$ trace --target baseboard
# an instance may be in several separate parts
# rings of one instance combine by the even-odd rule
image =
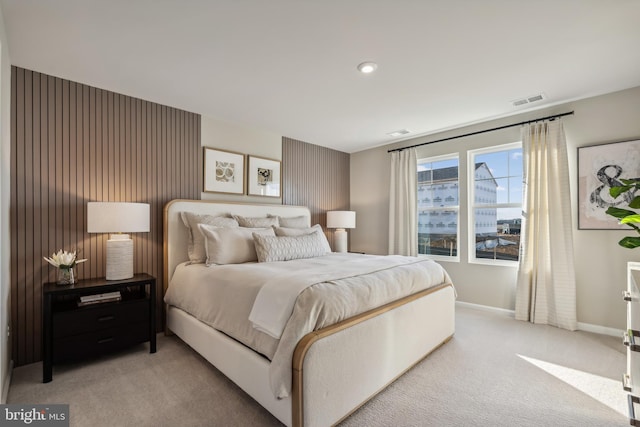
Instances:
[[[11,381],[13,370],[14,363],[12,359],[9,364],[9,369],[8,367],[7,375],[5,379],[4,384],[2,384],[2,393],[0,397],[0,403],[5,405],[7,401],[9,388]]]
[[[617,337],[622,337],[624,332],[623,330],[604,326],[578,322],[577,325],[578,330],[588,332]]]
[[[611,336],[622,337],[624,330],[604,326],[578,322],[577,325],[577,330]],[[470,308],[502,315],[515,318],[515,311],[506,309],[483,305],[459,301],[455,301],[457,306]]]
[[[483,305],[465,302],[460,301],[456,301],[455,305],[462,307],[470,308],[478,310],[491,312],[497,314],[513,318],[515,318],[515,311],[501,308]]]

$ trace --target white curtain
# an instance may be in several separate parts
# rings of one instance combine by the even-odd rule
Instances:
[[[418,247],[417,242],[417,158],[415,149],[407,149],[400,151],[391,152],[391,167],[389,207],[389,254],[416,256]]]
[[[553,121],[526,125],[523,130],[524,190],[522,231],[516,297],[516,318],[536,323],[552,325],[571,330],[576,330],[576,294],[568,165],[565,135],[560,118]]]

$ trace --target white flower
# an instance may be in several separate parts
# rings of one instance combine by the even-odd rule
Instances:
[[[67,269],[73,268],[76,264],[81,263],[87,261],[86,259],[76,260],[76,252],[71,252],[63,251],[61,248],[57,253],[53,253],[51,258],[43,257],[45,260],[56,268]]]

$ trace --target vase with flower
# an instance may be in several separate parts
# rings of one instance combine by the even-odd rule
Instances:
[[[58,269],[56,283],[59,285],[71,285],[76,283],[76,280],[74,272],[74,267],[78,264],[87,261],[86,259],[78,259],[75,251],[71,252],[63,251],[61,248],[57,253],[53,253],[50,257],[43,257],[47,262]]]

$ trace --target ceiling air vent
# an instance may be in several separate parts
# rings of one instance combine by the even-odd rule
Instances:
[[[516,107],[540,101],[544,99],[545,99],[545,97],[543,93],[539,94],[520,99],[512,101],[512,106]]]
[[[401,129],[388,133],[387,135],[394,137],[396,137],[408,134],[410,133],[410,131],[406,129]]]

